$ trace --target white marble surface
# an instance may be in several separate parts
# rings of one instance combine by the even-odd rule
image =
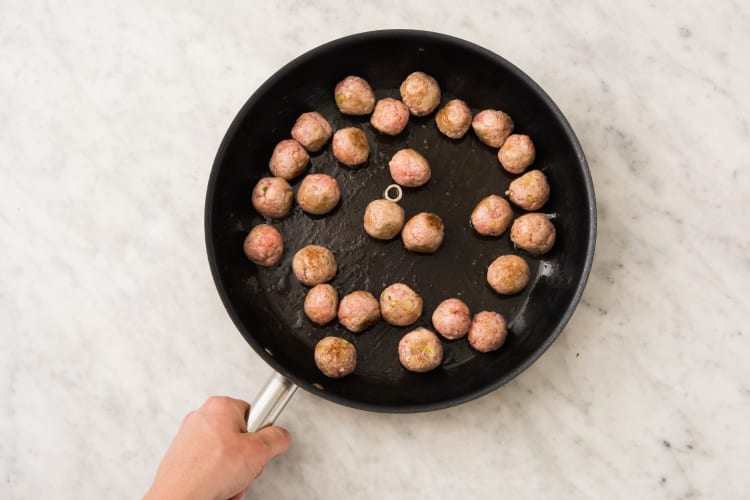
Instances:
[[[525,70],[547,90],[573,124],[590,161],[599,203],[599,239],[593,272],[582,304],[562,336],[538,362],[506,387],[470,404],[432,414],[397,416],[357,412],[300,392],[281,418],[296,439],[292,452],[269,465],[250,491],[249,498],[592,498],[747,498],[750,492],[750,330],[745,322],[750,312],[749,164],[750,152],[750,8],[743,2],[639,3],[631,8],[603,0],[578,9],[560,2],[437,2],[426,12],[423,2],[281,2],[119,2],[0,2],[0,235],[0,329],[0,498],[134,498],[143,493],[182,416],[213,393],[251,398],[271,371],[238,336],[215,292],[204,253],[202,215],[206,179],[217,147],[235,112],[258,85],[289,59],[331,38],[375,28],[414,27],[450,33],[493,49]]]

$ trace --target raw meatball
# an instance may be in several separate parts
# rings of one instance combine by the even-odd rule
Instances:
[[[331,126],[327,120],[320,114],[316,112],[308,112],[302,114],[297,120],[294,125],[291,132],[292,137],[296,140],[309,152],[319,152],[331,138],[333,131]]]
[[[543,214],[539,213],[530,213],[521,216],[516,219],[511,227],[510,236],[512,242],[518,247],[532,254],[537,255],[545,254],[550,251],[554,244],[556,236],[556,231],[554,226],[550,220]]]
[[[338,306],[338,292],[329,284],[318,284],[309,290],[304,301],[304,311],[307,317],[313,322],[319,325],[324,325],[336,318]]]
[[[513,211],[508,202],[503,198],[497,195],[491,195],[481,200],[476,206],[472,212],[471,217],[471,223],[476,232],[482,235],[489,236],[499,236],[504,233],[510,224],[513,217]]]
[[[267,177],[261,179],[256,185],[252,194],[252,203],[257,212],[268,218],[281,218],[288,214],[291,208],[294,195],[291,187],[287,181],[279,177]]]
[[[413,290],[408,286],[402,283],[396,283],[388,287],[381,293],[380,300],[380,308],[383,319],[390,324],[397,326],[407,326],[412,324],[421,316],[423,308],[423,302],[421,297]]]
[[[374,238],[384,240],[389,240],[395,237],[401,230],[404,225],[405,217],[404,209],[396,203],[383,199],[379,199],[369,203],[364,214],[364,228],[368,235]]]
[[[298,280],[305,285],[312,286],[330,281],[335,275],[337,271],[337,266],[335,258],[332,252],[328,249],[324,247],[316,245],[308,245],[297,252],[294,257],[292,264],[293,271]]]
[[[281,234],[274,228],[266,224],[262,224],[253,228],[244,240],[243,249],[246,256],[253,262],[258,265],[267,267],[275,265],[280,259],[283,253],[283,240]]]
[[[375,108],[370,120],[371,125],[377,130],[385,134],[395,136],[402,132],[408,123],[409,117],[409,111],[404,103],[392,98],[385,98],[380,100],[376,103]]]
[[[507,329],[505,319],[499,313],[487,311],[483,311],[476,314],[473,319],[468,334],[468,343],[476,350],[485,353],[499,349],[505,342],[507,335]]]
[[[309,162],[309,156],[307,152],[300,143],[293,139],[287,139],[278,143],[274,149],[269,164],[269,169],[274,176],[289,180],[293,179],[303,173]]]
[[[505,170],[514,174],[521,174],[528,166],[532,164],[535,158],[535,148],[533,143],[528,135],[517,134],[513,134],[507,137],[507,138],[498,152],[498,159]]]
[[[345,165],[352,167],[362,164],[368,159],[370,151],[369,145],[366,137],[363,131],[355,127],[348,127],[337,131],[333,138],[332,147],[334,156],[337,160]]]
[[[348,76],[336,85],[334,93],[336,104],[341,113],[349,115],[366,115],[372,113],[375,103],[375,96],[369,83],[361,77],[353,76]]]
[[[488,268],[487,275],[487,282],[497,293],[505,295],[510,295],[518,293],[526,287],[530,278],[530,270],[528,265],[524,259],[516,255],[503,255],[494,260]]]
[[[442,219],[437,215],[430,213],[422,212],[409,219],[402,230],[402,239],[406,249],[418,253],[435,253],[441,244],[444,238],[444,225]]]
[[[371,293],[364,291],[355,291],[345,296],[339,304],[338,315],[339,322],[346,328],[354,333],[358,333],[363,331],[377,323],[381,317],[379,303]]]
[[[341,378],[353,372],[356,367],[356,362],[357,354],[354,345],[345,339],[337,337],[330,336],[322,339],[317,343],[314,352],[315,363],[322,373],[328,377],[333,378]]]
[[[483,110],[475,116],[472,122],[472,127],[478,138],[484,143],[494,148],[499,148],[513,131],[514,123],[510,116],[503,112],[498,110]]]
[[[466,335],[469,330],[471,323],[471,317],[469,308],[464,302],[456,298],[449,298],[440,303],[433,313],[432,318],[432,323],[434,327],[441,335],[447,339],[457,339]]]
[[[310,174],[305,177],[301,183],[297,193],[297,202],[304,211],[311,214],[318,215],[325,214],[333,210],[340,200],[340,191],[336,180],[331,176],[324,174]]]
[[[390,174],[395,182],[405,187],[418,187],[423,185],[428,182],[431,176],[431,170],[428,161],[419,153],[413,149],[406,148],[396,152],[389,163]]]
[[[440,340],[435,333],[425,328],[420,327],[406,334],[400,341],[398,347],[399,359],[401,363],[407,370],[415,372],[426,372],[434,369],[441,364],[443,356],[443,349]]]
[[[511,201],[522,209],[529,211],[534,211],[538,210],[548,201],[550,193],[550,187],[545,174],[539,170],[532,170],[511,182],[507,193]]]
[[[403,81],[400,87],[400,92],[402,100],[413,116],[426,116],[435,110],[440,103],[441,95],[440,87],[435,79],[431,76],[422,72],[413,72]]]

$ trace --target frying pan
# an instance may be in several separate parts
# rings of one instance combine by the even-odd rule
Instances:
[[[252,95],[231,124],[218,151],[208,183],[205,212],[205,230],[208,259],[219,294],[234,323],[249,345],[276,371],[254,403],[249,422],[250,431],[273,422],[297,387],[336,403],[365,410],[400,413],[428,411],[460,404],[492,391],[517,376],[548,348],[568,322],[583,292],[593,259],[596,227],[596,209],[592,182],[584,154],[570,125],[546,93],[523,72],[498,55],[466,41],[436,33],[407,30],[372,31],[339,39],[304,53],[274,74]],[[333,88],[346,75],[360,75],[371,83],[377,98],[399,97],[399,85],[406,75],[419,69],[435,77],[441,86],[443,104],[454,97],[464,99],[475,113],[483,109],[502,109],[515,120],[515,131],[532,136],[538,152],[533,166],[547,173],[552,195],[543,209],[557,228],[557,241],[550,253],[537,257],[514,248],[507,233],[498,238],[479,237],[469,225],[469,215],[478,201],[491,194],[503,195],[513,177],[499,166],[496,149],[483,145],[471,131],[461,140],[451,140],[438,132],[433,115],[411,119],[403,134],[393,137],[378,134],[369,124],[369,117],[343,116],[334,105]],[[372,151],[367,164],[351,170],[335,161],[329,144],[322,152],[312,155],[308,173],[326,173],[337,179],[343,196],[338,208],[326,216],[309,216],[296,205],[286,218],[269,222],[282,233],[285,246],[283,260],[273,268],[258,268],[243,255],[243,240],[252,227],[266,221],[252,208],[250,192],[259,179],[270,174],[267,164],[275,144],[289,137],[292,126],[302,112],[318,110],[337,129],[356,125],[366,133]],[[424,297],[424,314],[416,324],[401,329],[382,322],[361,334],[352,334],[336,322],[320,328],[306,319],[302,307],[307,289],[294,278],[290,263],[295,252],[307,244],[320,244],[333,250],[340,268],[332,283],[341,296],[355,290],[367,290],[377,297],[388,284],[404,281]],[[433,256],[408,253],[399,238],[386,242],[370,239],[362,228],[363,209],[392,183],[387,165],[394,152],[407,146],[416,149],[430,161],[433,178],[422,188],[406,189],[400,203],[409,217],[425,210],[439,215],[445,223],[445,242]],[[428,373],[411,373],[400,366],[396,349],[401,336],[420,325],[431,328],[430,317],[437,304],[449,297],[461,297],[474,313],[485,309],[502,313],[508,322],[509,335],[502,349],[485,354],[474,351],[465,339],[444,342],[443,365]],[[355,372],[342,379],[327,379],[315,366],[312,352],[318,340],[329,335],[344,337],[356,346],[359,360]],[[511,297],[498,296],[485,281],[487,267],[497,256],[508,253],[522,254],[532,268],[531,282],[522,293]],[[291,183],[296,192],[301,178]]]

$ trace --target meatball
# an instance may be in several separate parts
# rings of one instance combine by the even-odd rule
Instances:
[[[386,288],[380,295],[380,306],[382,317],[385,321],[392,325],[399,326],[407,326],[413,324],[421,316],[423,308],[423,302],[421,297],[413,290],[408,286],[402,283],[396,283]]]
[[[453,99],[445,104],[437,113],[435,119],[437,126],[441,133],[452,139],[459,139],[463,137],[471,126],[472,118],[472,114],[470,109],[464,101],[457,99]]]
[[[340,200],[340,192],[337,181],[331,176],[324,174],[311,174],[306,176],[301,183],[297,193],[297,202],[304,211],[311,214],[318,215],[325,214],[333,210]]]
[[[377,323],[381,317],[379,303],[372,294],[366,291],[354,291],[343,298],[339,304],[338,313],[338,320],[343,326],[354,333],[358,333],[363,331]]]
[[[400,87],[400,92],[402,100],[408,108],[412,115],[421,117],[431,113],[440,105],[441,93],[440,88],[436,80],[431,76],[422,72],[413,72],[403,81]]]
[[[401,233],[403,242],[406,249],[418,253],[435,253],[442,243],[444,238],[444,225],[442,219],[437,215],[430,213],[423,212],[416,215],[407,221]]]
[[[508,202],[503,198],[497,195],[491,195],[481,200],[476,206],[472,212],[470,220],[473,227],[477,233],[486,236],[499,236],[503,234],[511,223],[513,216],[513,211]]]
[[[308,286],[312,286],[330,281],[335,275],[337,271],[337,264],[333,253],[328,249],[324,247],[316,245],[308,245],[297,252],[293,257],[292,268],[295,275],[300,282]]]
[[[437,332],[447,339],[457,339],[466,335],[469,330],[471,319],[470,311],[467,305],[459,299],[455,298],[449,298],[440,303],[433,313],[432,318],[432,323]]]
[[[329,284],[318,284],[309,290],[304,301],[304,311],[307,317],[313,322],[319,325],[324,325],[336,318],[338,306],[338,292]]]
[[[487,282],[497,293],[505,295],[510,295],[518,293],[526,287],[530,278],[530,270],[528,265],[524,259],[516,255],[502,255],[492,262],[487,271]]]
[[[409,117],[409,111],[404,103],[392,98],[385,98],[380,100],[376,103],[375,108],[370,120],[371,125],[377,130],[385,134],[395,136],[402,132],[408,123]]]
[[[528,135],[517,134],[513,134],[507,137],[507,138],[498,152],[498,159],[505,170],[513,174],[520,174],[535,161],[535,148],[533,143]]]
[[[543,214],[539,213],[530,213],[521,216],[516,219],[511,227],[510,236],[511,241],[518,247],[532,254],[537,255],[545,254],[550,251],[554,244],[556,236],[556,231],[554,226],[550,220]]]
[[[338,337],[329,336],[320,340],[317,344],[314,351],[314,359],[317,366],[324,375],[331,378],[341,378],[353,372],[356,367],[356,362],[357,354],[354,345],[345,339]]]
[[[472,122],[472,127],[478,138],[484,143],[494,148],[500,148],[506,139],[513,131],[514,123],[510,116],[503,112],[498,110],[483,110],[476,115]]]
[[[483,311],[476,314],[473,319],[468,334],[468,343],[476,350],[485,353],[499,349],[505,342],[507,335],[507,329],[505,319],[499,313],[487,311]]]
[[[366,115],[372,113],[375,103],[375,95],[369,83],[363,78],[356,76],[348,76],[336,85],[334,92],[335,101],[337,106],[341,113],[349,115]]]
[[[389,163],[390,174],[395,182],[405,187],[418,187],[423,185],[428,182],[431,176],[431,170],[428,161],[419,153],[413,149],[408,148],[397,151]]]
[[[384,240],[389,240],[395,237],[401,230],[404,225],[405,217],[404,209],[396,203],[383,199],[378,199],[369,203],[364,214],[364,228],[368,235],[374,238]]]
[[[274,228],[266,224],[262,224],[253,228],[244,240],[243,249],[245,254],[249,260],[258,265],[266,267],[275,265],[280,260],[283,253],[283,239],[280,233]]]
[[[295,178],[304,172],[309,162],[309,156],[307,152],[300,143],[293,139],[287,139],[280,142],[276,145],[272,154],[269,164],[269,169],[274,176],[282,178],[286,180],[290,180]]]
[[[320,114],[316,112],[308,112],[302,114],[296,121],[291,132],[292,137],[296,140],[309,152],[319,152],[331,138],[333,131],[331,126],[327,120]]]
[[[414,372],[426,372],[434,369],[441,364],[443,356],[443,350],[441,342],[435,333],[425,328],[421,327],[406,334],[400,341],[398,347],[399,359],[402,365],[408,370]]]
[[[347,166],[352,167],[359,165],[365,162],[369,158],[370,148],[367,139],[363,131],[355,127],[348,127],[337,131],[333,138],[332,146],[334,157],[340,162]]]
[[[521,208],[528,211],[534,211],[538,210],[548,201],[550,193],[550,187],[545,174],[539,170],[532,170],[511,182],[506,193],[512,202]]]
[[[252,203],[257,212],[263,216],[269,218],[280,218],[286,216],[291,209],[293,197],[294,197],[292,189],[288,182],[282,178],[278,177],[267,177],[261,179],[256,185],[252,194]]]

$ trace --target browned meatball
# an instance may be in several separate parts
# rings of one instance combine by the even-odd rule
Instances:
[[[431,76],[422,72],[413,72],[403,81],[400,87],[400,92],[402,100],[413,116],[426,116],[435,110],[440,103],[441,95],[440,87],[435,79]]]
[[[337,160],[345,165],[352,167],[362,164],[368,159],[370,151],[369,145],[366,137],[363,131],[355,127],[348,127],[337,131],[333,138],[332,147],[334,156]]]
[[[431,176],[431,170],[428,162],[420,153],[413,149],[408,148],[397,151],[389,162],[390,174],[395,182],[405,187],[418,187],[423,185],[428,182]]]
[[[293,271],[298,280],[305,285],[312,286],[330,281],[335,275],[337,271],[337,264],[333,253],[328,249],[324,247],[316,245],[308,245],[297,252],[293,259],[292,265]]]
[[[526,287],[530,278],[530,270],[528,265],[524,259],[516,255],[503,255],[494,260],[488,268],[487,275],[487,282],[497,293],[505,295],[510,295],[518,293]]]
[[[397,326],[407,326],[415,322],[421,316],[423,308],[423,302],[421,296],[407,285],[402,283],[396,283],[386,288],[380,295],[380,306],[382,317],[387,323]]]
[[[400,341],[398,347],[399,359],[402,365],[408,370],[414,372],[426,372],[434,369],[441,364],[443,356],[443,349],[440,340],[435,333],[425,328],[420,327],[406,334]]]
[[[478,138],[484,143],[494,148],[498,148],[503,145],[506,139],[513,131],[514,123],[510,116],[503,112],[498,110],[483,110],[476,115],[472,122],[472,127]]]
[[[473,319],[468,334],[468,343],[476,350],[485,353],[499,349],[505,342],[507,335],[507,329],[505,319],[499,313],[486,311],[483,311],[476,314]]]
[[[435,214],[423,212],[416,215],[407,221],[401,233],[403,242],[406,249],[418,253],[435,253],[442,243],[444,238],[444,225],[442,219]]]
[[[471,217],[471,223],[476,232],[482,235],[489,236],[500,236],[506,231],[513,217],[513,212],[508,202],[502,197],[495,195],[490,195],[479,202],[472,212]]]
[[[535,148],[533,143],[528,135],[517,134],[513,134],[507,137],[507,138],[498,152],[498,160],[506,171],[515,174],[520,174],[535,161]]]
[[[396,203],[383,199],[379,199],[369,203],[364,214],[364,228],[368,235],[374,238],[384,240],[389,240],[398,235],[404,225],[405,216],[403,208]]]
[[[340,192],[337,181],[331,176],[324,174],[310,174],[305,177],[301,183],[297,193],[297,202],[304,211],[311,214],[318,215],[325,214],[333,210],[340,200]]]
[[[375,103],[375,95],[369,83],[363,78],[356,76],[348,76],[336,85],[334,95],[336,104],[341,113],[349,115],[366,115],[372,113]]]
[[[545,174],[539,170],[532,170],[511,182],[506,193],[512,202],[521,208],[528,211],[537,211],[548,201],[550,193],[550,187]]]
[[[274,228],[266,224],[262,224],[253,228],[244,240],[243,249],[246,256],[253,262],[258,265],[267,267],[275,265],[280,260],[283,253],[283,239],[280,233]]]
[[[274,149],[269,164],[269,169],[274,176],[289,180],[293,179],[303,173],[309,162],[309,156],[307,152],[300,143],[293,139],[287,139],[279,142]]]
[[[319,325],[324,325],[336,318],[338,307],[338,292],[329,284],[318,284],[309,290],[304,301],[304,311],[307,317],[313,322]]]
[[[471,126],[472,118],[472,114],[470,109],[464,101],[458,99],[454,99],[446,103],[438,112],[435,118],[437,126],[441,133],[452,139],[459,139],[463,137]]]
[[[308,112],[302,114],[297,120],[294,125],[291,132],[292,137],[300,143],[307,151],[312,152],[320,151],[331,138],[333,131],[331,126],[327,120],[320,114],[316,112]]]
[[[330,336],[322,339],[317,343],[314,352],[314,359],[317,366],[324,375],[331,378],[341,378],[353,372],[356,368],[357,354],[354,345],[345,339],[337,337]]]
[[[344,296],[339,305],[338,314],[339,322],[346,328],[354,333],[358,333],[363,331],[377,323],[381,317],[379,303],[371,293],[364,291],[356,291]]]
[[[370,120],[371,125],[377,130],[385,134],[395,136],[402,132],[408,123],[409,117],[409,111],[404,103],[392,98],[384,98],[377,102]]]
[[[556,231],[554,226],[550,220],[543,214],[539,213],[530,213],[521,216],[516,219],[511,227],[510,236],[511,241],[518,247],[532,254],[537,255],[545,254],[550,251],[554,244],[556,236]]]
[[[291,209],[293,199],[294,195],[291,187],[287,181],[279,177],[267,177],[261,179],[256,185],[252,194],[252,203],[257,212],[263,216],[269,218],[280,218],[286,216]]]
[[[463,337],[468,333],[471,322],[471,317],[469,308],[464,302],[456,298],[449,298],[440,303],[433,313],[432,318],[432,323],[434,327],[441,335],[447,339],[457,339]]]

